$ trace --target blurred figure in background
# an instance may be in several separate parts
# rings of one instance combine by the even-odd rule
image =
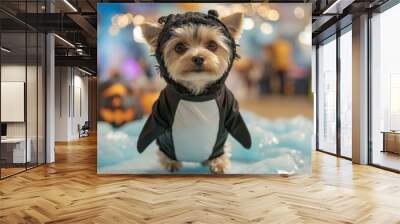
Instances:
[[[269,94],[272,92],[271,87],[271,78],[276,75],[275,69],[273,65],[273,61],[274,59],[273,54],[273,50],[271,46],[272,45],[265,45],[262,50],[260,69],[261,76],[259,82],[259,89],[260,95],[264,95]]]
[[[109,75],[110,78],[107,81],[100,83],[98,92],[99,112],[99,120],[104,121],[110,124],[116,128],[120,127],[129,122],[139,119],[143,118],[143,112],[137,92],[133,89],[131,87],[127,81],[123,76],[121,76],[119,71],[115,69],[112,69]]]
[[[232,70],[237,73],[242,81],[244,82],[246,90],[245,89],[246,95],[246,96],[250,97],[254,97],[258,95],[257,94],[258,90],[257,85],[259,78],[259,74],[253,71],[254,65],[253,61],[251,59],[242,57],[244,58],[242,58],[235,62]]]
[[[291,93],[295,94],[296,95],[307,95],[309,92],[310,85],[309,85],[311,81],[310,79],[311,69],[309,68],[303,68],[299,66],[293,66],[289,74],[289,77],[291,81],[292,86],[291,87]]]
[[[286,89],[288,88],[287,84],[288,78],[288,72],[291,68],[293,64],[292,53],[292,47],[290,42],[282,38],[280,38],[272,45],[273,51],[273,66],[276,71],[278,79],[279,79],[279,93],[283,95],[287,93]]]

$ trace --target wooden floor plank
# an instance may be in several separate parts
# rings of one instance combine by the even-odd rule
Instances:
[[[0,223],[212,223],[400,223],[400,175],[369,166],[353,165],[351,162],[318,152],[313,152],[313,173],[309,175],[288,177],[256,175],[252,176],[240,175],[222,177],[189,175],[185,176],[170,176],[160,175],[156,176],[136,175],[96,175],[96,138],[91,137],[66,144],[57,144],[56,153],[56,163],[42,166],[0,181]]]

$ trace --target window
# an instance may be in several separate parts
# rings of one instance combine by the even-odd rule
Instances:
[[[372,37],[371,60],[372,71],[371,72],[371,123],[371,135],[372,145],[371,160],[373,164],[397,170],[400,170],[400,90],[400,66],[398,52],[400,52],[400,46],[399,44],[400,34],[397,29],[393,29],[393,27],[398,27],[398,21],[400,21],[400,5],[397,5],[381,13],[374,15],[371,20]]]
[[[319,46],[318,51],[318,100],[318,137],[318,146],[320,150],[332,153],[336,153],[336,83],[336,40],[334,39],[324,44]]]
[[[352,158],[352,35],[351,26],[347,32],[343,33],[340,37],[340,123],[341,121],[340,130],[340,144],[341,142],[340,150],[340,154],[345,157]]]

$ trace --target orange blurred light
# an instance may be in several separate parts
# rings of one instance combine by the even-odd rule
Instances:
[[[151,92],[149,93],[145,93],[141,98],[141,100],[142,108],[145,114],[150,114],[152,110],[152,107],[154,103],[158,98],[160,93],[158,92]]]
[[[178,3],[177,6],[182,9],[186,11],[197,11],[201,9],[201,4],[197,3]]]

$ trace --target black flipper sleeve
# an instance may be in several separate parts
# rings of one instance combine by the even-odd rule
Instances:
[[[246,125],[239,111],[238,103],[237,102],[232,93],[227,89],[226,88],[225,97],[225,106],[227,107],[225,119],[225,127],[226,129],[240,144],[247,149],[250,149],[252,143],[251,142],[251,137]]]
[[[159,113],[155,113],[154,111],[159,111],[158,101],[153,106],[153,111],[146,122],[139,136],[137,143],[137,150],[141,153],[159,136],[164,133],[166,129],[164,125],[163,126],[164,122],[161,117]]]
[[[139,136],[137,143],[137,150],[141,153],[157,138],[161,135],[170,130],[175,112],[180,99],[180,97],[172,90],[170,86],[167,86],[160,94],[158,100],[154,103],[152,108],[152,112],[145,124]]]
[[[163,112],[163,109],[164,105],[168,102],[165,102],[165,91],[162,91],[158,100],[154,103],[152,108],[152,112],[145,124],[139,136],[137,143],[137,150],[141,153],[159,136],[165,132],[168,127],[168,123],[167,118]]]
[[[229,89],[225,88],[225,97],[224,101],[225,113],[225,127],[228,132],[244,147],[249,150],[251,146],[251,137],[246,125],[239,111],[239,107],[238,103],[232,93]]]

